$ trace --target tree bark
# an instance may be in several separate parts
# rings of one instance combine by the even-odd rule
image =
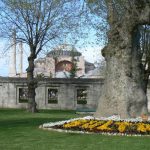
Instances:
[[[110,30],[108,36],[108,45],[103,49],[102,53],[106,60],[106,72],[104,84],[96,113],[93,115],[96,117],[106,117],[114,115],[119,115],[123,118],[130,118],[137,117],[148,112],[147,105],[147,97],[143,87],[144,86],[143,81],[144,81],[143,74],[143,70],[141,66],[141,61],[139,55],[139,51],[135,48],[134,44],[134,39],[135,37],[134,32],[138,25],[142,23],[141,20],[139,22],[139,14],[132,12],[128,12],[125,16],[123,22],[118,22],[112,18],[113,14],[110,14],[109,17]],[[147,20],[143,20],[144,24],[150,18],[145,18]]]
[[[140,62],[136,50],[133,51],[131,41],[132,41],[131,37],[133,37],[129,34],[127,42],[121,50],[121,46],[119,43],[111,44],[103,50],[104,56],[105,54],[106,64],[106,75],[103,90],[102,95],[100,98],[98,107],[97,111],[95,115],[97,117],[104,116],[119,115],[123,118],[135,117],[139,116],[144,113],[147,113],[147,99],[146,94],[143,89],[143,79],[141,75],[142,71],[142,70],[139,63]],[[113,53],[108,51],[112,51],[113,48]]]
[[[34,59],[36,58],[35,55],[32,54],[28,57],[28,61],[29,65],[27,69],[27,73],[28,89],[28,107],[27,109],[29,112],[33,112],[31,113],[37,112],[37,108],[36,107],[37,105],[35,101],[35,94],[36,96],[35,90],[37,86],[37,82],[34,78]]]

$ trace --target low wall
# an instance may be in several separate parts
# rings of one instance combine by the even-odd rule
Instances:
[[[78,109],[88,109],[92,110],[96,109],[97,103],[101,93],[101,88],[103,84],[104,79],[63,79],[55,78],[57,79],[51,78],[53,79],[44,79],[40,81],[39,80],[38,87],[36,90],[36,98],[37,108],[42,109],[69,109],[73,110]],[[7,78],[1,77],[0,80],[0,107],[3,108],[26,108],[28,103],[20,101],[20,94],[22,89],[26,89],[27,87],[27,80],[24,78]],[[53,96],[52,94],[55,94],[55,99],[57,96],[57,103],[53,103]],[[83,102],[87,101],[85,102],[87,103],[77,103],[83,100],[86,100]],[[52,101],[48,99],[48,98],[52,99]]]
[[[50,79],[44,79],[40,81],[39,80],[38,87],[36,90],[36,98],[37,108],[42,109],[67,109],[74,110],[79,109],[84,110],[89,109],[87,110],[92,110],[96,109],[101,92],[102,87],[104,80],[105,79],[71,79],[54,78]],[[12,78],[0,77],[0,107],[3,108],[26,108],[27,106],[27,102],[20,102],[20,95],[21,89],[26,89],[27,87],[27,82],[26,78]],[[78,98],[80,98],[77,94],[81,92],[82,92],[86,95],[85,99],[86,103],[78,103]],[[53,100],[49,102],[49,98],[53,98],[52,91],[53,93],[57,92],[57,101],[54,101],[58,103],[53,103]],[[150,113],[150,87],[148,87],[147,95],[148,99],[148,109]],[[84,95],[82,95],[81,98],[84,98]]]

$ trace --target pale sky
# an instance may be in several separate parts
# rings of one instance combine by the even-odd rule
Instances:
[[[81,52],[85,59],[86,60],[92,63],[97,62],[95,61],[100,61],[102,59],[101,52],[102,46],[99,46],[103,44],[100,41],[98,46],[96,43],[97,39],[96,32],[95,28],[92,27],[84,24],[83,26],[81,23],[80,28],[81,32],[85,33],[86,39],[85,37],[83,38],[79,33],[79,38],[78,36],[77,38],[75,33],[73,37],[71,35],[73,34],[68,34],[68,37],[65,37],[65,40],[67,40],[67,44],[71,44],[76,38],[78,39],[77,46],[75,44],[76,49]],[[6,41],[6,43],[2,42],[4,41],[0,40],[0,76],[8,76],[9,68],[9,56],[8,51],[6,54],[8,55],[2,55],[1,51],[2,52],[4,48],[4,46],[5,44],[7,45],[9,41]],[[23,68],[24,73],[28,65],[27,59],[28,55],[28,52],[25,51],[24,53]],[[96,18],[96,20],[96,21],[100,22],[102,21],[101,18]],[[70,39],[71,42],[69,42],[69,36],[71,36]],[[90,21],[93,22],[95,20],[95,19],[94,19]],[[25,47],[24,49],[26,50],[27,48]],[[95,18],[95,15],[92,17]],[[61,43],[59,44],[63,44],[65,43]],[[17,64],[16,69],[18,65],[19,64]],[[80,44],[80,47],[76,47],[79,46]],[[103,32],[102,30],[101,32]],[[73,32],[74,34],[74,31]]]

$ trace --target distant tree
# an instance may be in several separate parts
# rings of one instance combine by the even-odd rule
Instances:
[[[35,96],[35,89],[37,86],[37,80],[35,80],[34,75],[34,61],[37,57],[38,55],[49,42],[50,42],[61,37],[64,33],[72,27],[73,28],[77,22],[76,19],[79,13],[77,13],[76,9],[81,10],[78,6],[77,1],[61,0],[0,0],[0,23],[1,37],[6,38],[10,38],[11,36],[12,30],[15,29],[16,31],[16,39],[17,41],[21,41],[25,43],[29,46],[30,52],[30,54],[28,58],[28,63],[29,65],[27,69],[26,68],[27,73],[28,87],[28,110],[31,112],[35,112],[37,111],[36,107]]]
[[[102,60],[97,61],[95,65],[98,70],[98,74],[101,76],[105,76],[106,68],[106,62],[103,58]]]
[[[72,66],[70,72],[69,70],[70,76],[70,78],[75,78],[77,76],[77,72],[79,69],[77,65],[77,61],[75,57],[75,53],[73,49],[72,48],[71,54],[71,58]]]
[[[150,26],[146,25],[141,25],[138,27],[139,37],[138,44],[136,44],[137,48],[138,50],[139,48],[140,54],[141,64],[143,65],[141,65],[143,72],[142,71],[143,76],[143,89],[145,92],[146,93],[147,93],[147,89],[150,73]]]
[[[78,75],[76,74],[79,69],[78,68],[77,64],[75,60],[73,60],[72,63],[72,67],[70,71],[69,70],[70,74],[70,78],[74,78]]]

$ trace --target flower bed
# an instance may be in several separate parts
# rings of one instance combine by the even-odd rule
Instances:
[[[105,134],[103,133],[110,134],[129,135],[150,135],[150,122],[149,120],[144,122],[139,119],[123,120],[111,118],[107,119],[109,118],[97,119],[93,117],[83,117],[85,118],[70,119],[72,120],[64,121],[60,122],[43,124],[43,125],[39,127],[47,129],[49,128],[54,129],[60,129],[66,131],[79,131],[87,133],[98,133]]]

